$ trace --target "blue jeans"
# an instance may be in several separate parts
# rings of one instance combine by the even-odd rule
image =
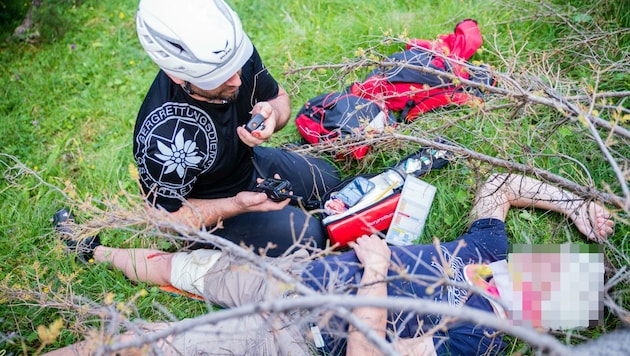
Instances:
[[[319,247],[325,246],[328,237],[324,228],[319,220],[297,206],[290,205],[281,210],[268,212],[253,212],[241,214],[223,221],[223,229],[215,230],[215,234],[238,244],[242,243],[255,248],[265,248],[270,241],[275,247],[266,251],[268,256],[276,257],[291,249],[299,238],[299,243]],[[276,148],[262,147],[255,147],[253,151],[255,161],[261,172],[254,172],[250,185],[250,191],[256,186],[256,178],[273,178],[275,174],[279,174],[281,178],[289,180],[293,188],[293,194],[303,197],[305,201],[312,200],[317,200],[327,191],[339,183],[339,175],[335,168],[329,163],[322,159],[307,156]],[[195,243],[188,247],[191,249],[211,247],[200,243]]]

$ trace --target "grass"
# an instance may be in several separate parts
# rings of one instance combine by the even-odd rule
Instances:
[[[87,329],[98,325],[98,319],[78,311],[39,307],[31,292],[62,296],[80,295],[103,303],[112,292],[114,302],[134,302],[128,316],[160,321],[167,316],[156,306],[163,306],[178,319],[206,313],[206,304],[170,295],[148,285],[133,285],[120,273],[103,266],[85,266],[64,255],[61,244],[53,237],[49,220],[56,209],[72,201],[90,201],[105,207],[108,200],[125,196],[120,192],[138,192],[128,168],[133,163],[131,138],[137,110],[157,70],[136,40],[134,17],[136,3],[117,0],[105,2],[87,0],[80,2],[63,2],[64,33],[44,32],[40,43],[4,42],[1,47],[0,134],[3,142],[0,161],[4,175],[0,182],[0,286],[0,352],[33,354],[41,345],[36,328],[63,317],[67,328],[51,347],[55,348],[81,339]],[[273,0],[256,2],[232,0],[233,5],[270,70],[291,94],[294,114],[306,100],[322,92],[343,88],[355,77],[328,70],[283,75],[287,68],[345,61],[356,56],[357,48],[389,48],[380,42],[385,36],[431,38],[450,32],[460,19],[476,18],[486,39],[482,51],[473,57],[506,72],[510,68],[503,57],[519,72],[542,70],[541,62],[546,53],[566,80],[586,86],[594,84],[591,68],[576,55],[571,60],[553,51],[563,43],[571,28],[526,0],[516,2],[447,0],[438,2],[420,1],[331,1]],[[475,114],[475,109],[446,110],[426,115],[405,129],[412,134],[433,136],[437,127],[445,127],[440,133],[480,152],[539,167],[587,184],[584,168],[559,154],[579,159],[601,190],[607,186],[618,193],[614,175],[583,127],[575,123],[550,130],[561,117],[555,110],[538,106],[528,108],[511,121],[507,112],[502,117],[475,115],[473,119],[460,119],[467,114]],[[452,240],[463,231],[475,187],[491,167],[462,160],[430,175],[425,179],[438,187],[438,194],[421,240],[428,243],[433,235]],[[550,214],[511,212],[508,226],[515,241],[556,242],[579,238],[577,232],[562,219]],[[627,17],[617,4],[609,4],[610,13],[619,13],[619,20],[598,18],[592,8],[609,3],[574,2],[570,5],[551,6],[584,21],[574,22],[585,31],[596,25],[611,29],[627,26]],[[101,232],[104,243],[122,247],[140,246],[173,249],[172,245],[142,232],[114,229]],[[403,145],[398,153],[378,146],[367,160],[343,165],[346,174],[383,168],[405,152]],[[602,90],[630,90],[630,77],[627,71],[603,72]],[[612,242],[625,256],[629,250],[627,225],[620,227]],[[276,144],[299,141],[296,128],[290,125],[272,142]],[[612,145],[616,158],[630,156],[623,141]],[[609,57],[621,60],[623,53],[607,50]],[[615,39],[627,47],[630,42],[627,35]],[[618,325],[617,318],[609,317],[608,328]],[[25,165],[17,170],[13,156]],[[524,151],[541,154],[533,158]]]

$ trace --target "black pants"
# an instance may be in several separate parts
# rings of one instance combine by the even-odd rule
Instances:
[[[269,212],[254,212],[241,214],[223,221],[223,228],[215,231],[214,233],[238,244],[243,243],[248,246],[253,246],[257,249],[267,247],[270,242],[276,247],[267,250],[267,256],[278,256],[300,244],[321,247],[325,246],[328,237],[320,221],[297,206],[290,205],[281,210]],[[271,178],[276,174],[292,183],[293,194],[303,197],[305,201],[314,200],[339,183],[339,176],[335,168],[324,160],[295,153],[275,148],[263,147],[254,147],[254,158],[264,177],[257,172],[252,176],[251,189],[256,185],[256,178]],[[195,243],[190,249],[205,247],[201,244]]]

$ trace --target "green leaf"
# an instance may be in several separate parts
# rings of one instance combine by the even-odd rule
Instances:
[[[519,217],[523,219],[524,220],[534,222],[532,221],[536,221],[536,218],[528,212],[524,210],[519,213]]]
[[[573,18],[574,21],[580,23],[587,23],[592,22],[593,18],[588,14],[583,13],[581,14],[576,14]]]

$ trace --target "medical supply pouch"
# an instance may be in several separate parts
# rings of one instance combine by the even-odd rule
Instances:
[[[344,247],[349,243],[355,240],[362,235],[368,235],[385,231],[389,228],[397,205],[400,198],[400,193],[396,192],[358,211],[340,217],[324,223],[326,229],[332,244],[338,244],[338,247]]]
[[[450,152],[429,147],[424,147],[417,152],[402,159],[399,163],[379,174],[365,175],[348,179],[343,182],[323,196],[325,215],[322,220],[324,226],[332,243],[342,248],[362,235],[376,233],[385,233],[389,229],[401,196],[401,192],[407,176],[416,178],[424,175],[433,169],[443,168],[452,158]],[[348,185],[356,184],[357,178],[361,181],[367,179],[369,183],[362,182],[363,187],[371,187],[363,193],[359,201],[351,205],[345,203],[338,195]],[[441,138],[436,142],[445,143]]]

